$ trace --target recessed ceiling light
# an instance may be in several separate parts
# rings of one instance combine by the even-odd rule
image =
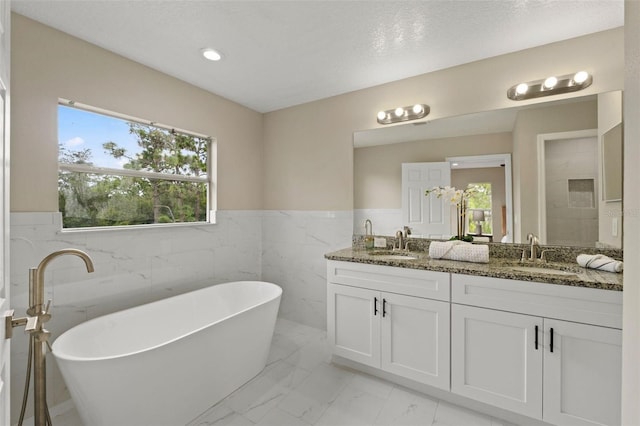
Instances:
[[[219,61],[222,57],[222,55],[217,51],[213,49],[210,48],[206,48],[201,50],[202,55],[207,59],[213,61]]]

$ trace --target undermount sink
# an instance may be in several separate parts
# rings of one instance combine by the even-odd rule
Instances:
[[[399,254],[395,255],[375,255],[376,259],[387,260],[414,260],[418,258],[416,256],[408,255],[404,255]]]
[[[395,252],[382,251],[378,252],[372,252],[369,254],[373,256],[377,259],[382,260],[414,260],[418,259],[418,257],[408,253],[401,253]]]
[[[565,276],[574,276],[577,274],[574,272],[561,270],[548,268],[538,267],[519,266],[515,267],[510,267],[511,270],[521,272],[527,272],[531,273],[552,275]]]

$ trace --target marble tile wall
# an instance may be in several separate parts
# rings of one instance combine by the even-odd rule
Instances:
[[[95,317],[217,283],[232,281],[260,279],[276,283],[284,289],[279,316],[323,330],[326,326],[326,264],[324,254],[351,245],[353,215],[352,211],[218,211],[216,224],[121,230],[61,232],[61,217],[59,213],[11,213],[11,296],[16,315],[24,315],[28,304],[28,269],[37,266],[43,257],[56,250],[69,247],[79,248],[89,253],[95,263],[95,272],[88,275],[80,258],[69,256],[58,258],[48,266],[46,276],[46,299],[52,299],[53,320],[46,325],[52,333],[52,340],[73,326]],[[26,368],[28,341],[24,333],[16,332],[12,342],[12,413],[18,415]],[[52,407],[67,401],[69,397],[55,364],[51,361],[48,373],[48,401]]]
[[[283,289],[280,310],[280,316],[309,326],[322,329],[326,329],[326,262],[323,254],[342,248],[351,246],[351,237],[353,222],[353,211],[264,211],[262,223],[262,279],[280,285]]]
[[[353,211],[353,234],[364,234],[364,223],[366,219],[371,219],[373,226],[373,233],[376,235],[387,235],[391,236],[395,235],[398,230],[402,228],[403,223],[402,218],[402,213],[401,209],[357,209]]]

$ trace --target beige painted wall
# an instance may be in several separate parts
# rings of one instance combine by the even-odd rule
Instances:
[[[413,162],[443,162],[446,157],[512,153],[512,134],[504,133],[447,138],[359,148],[354,150],[354,204],[356,209],[401,209],[402,170],[401,164]]]
[[[513,133],[513,177],[514,199],[514,242],[526,241],[525,235],[530,232],[540,236],[538,217],[538,172],[537,149],[537,135],[542,134],[591,129],[596,129],[598,125],[597,116],[597,101],[563,104],[550,107],[526,109],[519,112],[516,121]]]
[[[555,96],[554,100],[622,89],[623,80],[623,28],[603,32],[459,66],[266,114],[264,138],[264,208],[269,209],[322,210],[330,209],[347,210],[353,209],[353,131],[380,127],[375,120],[377,111],[417,103],[427,103],[432,107],[428,120],[513,106],[513,101],[506,99],[506,90],[517,82],[535,80],[550,75],[566,74],[583,68],[594,74],[594,84],[580,93]],[[533,104],[548,101],[544,98],[523,103]]]
[[[57,98],[67,98],[78,102],[212,136],[217,139],[218,155],[217,185],[218,193],[217,208],[222,210],[245,209],[260,209],[262,205],[262,114],[249,109],[90,44],[16,14],[12,14],[12,93],[11,188],[11,211],[58,211],[57,186]]]

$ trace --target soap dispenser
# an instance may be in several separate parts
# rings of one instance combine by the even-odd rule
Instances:
[[[365,230],[365,249],[369,250],[374,248],[374,239],[372,229],[372,224],[371,220],[367,219],[366,219],[364,224]]]

